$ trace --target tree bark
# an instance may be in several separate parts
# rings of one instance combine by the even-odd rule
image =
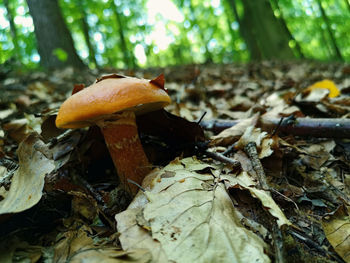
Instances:
[[[227,1],[231,7],[236,20],[238,22],[239,26],[239,31],[241,36],[244,40],[247,46],[248,50],[250,54],[250,58],[253,60],[261,60],[262,58],[262,54],[255,38],[254,32],[252,28],[254,26],[250,23],[249,19],[243,22],[238,13],[238,12],[235,0],[227,0]]]
[[[327,53],[329,58],[331,59],[335,57],[333,53],[333,50],[329,43],[329,42],[327,39],[326,33],[324,29],[321,25],[321,21],[316,21],[317,26],[320,33],[322,43],[321,46],[325,51],[325,53]],[[314,6],[314,5],[311,4],[310,6],[312,10],[316,17],[318,17],[317,11]],[[315,20],[320,20],[323,18],[318,18]]]
[[[17,29],[14,22],[14,17],[11,9],[8,0],[4,0],[4,4],[7,12],[7,18],[9,22],[10,26],[10,30],[12,39],[14,46],[14,55],[18,60],[19,62],[21,59],[21,54],[18,42],[17,31]]]
[[[82,61],[77,54],[74,45],[72,37],[65,23],[57,0],[27,0],[28,7],[34,23],[38,49],[40,56],[40,62],[44,68],[52,70],[51,69],[63,68],[69,66],[81,69],[85,67]],[[57,53],[61,51],[65,55],[60,58]]]
[[[236,21],[238,24],[239,26],[239,21],[238,23],[237,18],[235,19],[231,19],[236,16],[234,15],[232,15],[233,10],[232,9],[234,8],[230,8],[230,4],[231,5],[229,0],[226,0],[223,4],[225,12],[227,25],[231,36],[231,40],[232,52],[233,53],[232,58],[234,62],[236,59],[236,53],[238,53],[238,51],[236,48],[236,42],[237,36],[233,29],[231,25],[233,21]],[[241,36],[242,38],[244,37],[242,36]],[[240,29],[240,26],[239,27]]]
[[[85,6],[83,2],[80,2],[80,9],[82,13],[81,19],[81,24],[82,30],[84,37],[85,42],[89,52],[89,60],[91,60],[98,69],[99,67],[99,66],[96,60],[96,57],[95,50],[90,39],[90,36],[89,31],[90,33],[90,28],[87,21],[87,14],[85,10]]]
[[[244,18],[242,21],[242,26],[251,30],[252,30],[260,50],[262,54],[262,59],[282,59],[280,60],[294,59],[295,58],[294,54],[292,50],[289,46],[289,37],[281,25],[277,20],[273,13],[273,11],[269,1],[267,0],[257,0],[253,1],[249,0],[242,0],[243,5],[244,9]]]
[[[344,0],[345,2],[346,7],[347,6],[349,13],[350,11],[350,4],[349,0]]]
[[[291,32],[288,27],[284,17],[283,14],[282,10],[279,5],[278,0],[272,0],[272,3],[275,9],[279,11],[280,15],[279,18],[277,18],[281,25],[284,30],[289,37],[289,39],[294,41],[295,43],[295,50],[297,53],[299,58],[304,58],[304,55],[300,46],[297,40],[296,40]]]
[[[330,38],[331,40],[332,46],[334,50],[336,57],[338,60],[343,61],[343,58],[339,48],[336,41],[335,37],[331,28],[330,22],[328,18],[320,0],[317,0],[317,3],[321,13],[323,19],[326,25],[327,30]]]
[[[192,0],[189,0],[189,9],[190,13],[192,16],[192,22],[193,22],[191,26],[197,25],[199,30],[198,35],[199,33],[200,41],[202,42],[205,49],[205,62],[212,62],[212,55],[208,48],[208,42],[209,42],[204,36],[202,32],[203,32],[201,27],[200,27],[196,17],[195,10],[194,6],[193,5]]]
[[[136,66],[135,58],[134,57],[132,53],[132,52],[129,51],[127,42],[125,36],[124,30],[123,28],[124,24],[123,24],[121,16],[118,12],[118,8],[115,3],[114,0],[111,0],[110,2],[116,21],[119,35],[121,47],[123,54],[124,58],[124,62],[128,68],[135,68]]]

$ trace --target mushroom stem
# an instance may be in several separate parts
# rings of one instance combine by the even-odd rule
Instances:
[[[113,119],[97,121],[97,124],[100,128],[104,136],[106,143],[115,166],[122,185],[126,190],[134,196],[138,192],[138,187],[127,180],[129,180],[141,185],[143,178],[151,171],[151,167],[143,148],[139,138],[134,112],[130,111],[126,111],[118,114],[113,115]]]

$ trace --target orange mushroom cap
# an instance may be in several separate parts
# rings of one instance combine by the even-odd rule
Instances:
[[[171,100],[164,88],[164,79],[163,74],[153,80],[141,79],[116,75],[113,75],[99,79],[92,85],[76,93],[70,97],[62,104],[56,119],[56,126],[59,128],[79,128],[93,125],[96,121],[109,118],[114,113],[126,110],[132,110],[137,114],[141,114],[162,108],[169,104]]]

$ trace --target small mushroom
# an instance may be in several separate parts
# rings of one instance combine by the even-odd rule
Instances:
[[[76,93],[70,97],[61,105],[56,120],[56,126],[59,128],[78,128],[90,126],[95,124],[99,126],[104,136],[106,144],[108,148],[121,182],[126,191],[134,195],[137,193],[138,187],[134,184],[129,182],[134,182],[140,185],[145,175],[151,171],[151,166],[145,154],[141,143],[138,134],[137,126],[135,120],[135,114],[138,115],[163,108],[171,102],[170,98],[164,88],[164,76],[162,75],[152,80],[141,79],[113,74],[99,79],[92,85]]]

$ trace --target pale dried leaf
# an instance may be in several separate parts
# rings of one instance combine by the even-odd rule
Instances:
[[[220,133],[216,135],[211,138],[212,140],[210,144],[216,146],[221,145],[226,146],[232,144],[238,140],[244,133],[248,127],[252,126],[256,126],[255,125],[257,121],[258,115],[254,115],[252,118],[246,119],[241,121],[237,124],[229,128],[224,130]]]
[[[116,215],[116,220],[118,223],[117,227],[120,234],[119,239],[124,250],[137,249],[148,249],[152,254],[153,262],[168,262],[168,259],[162,248],[161,244],[157,241],[153,239],[151,233],[145,228],[140,226],[136,216],[143,212],[141,208],[128,208],[128,209]]]
[[[244,149],[244,148],[248,143],[253,142],[256,144],[260,160],[261,159],[270,156],[273,152],[272,148],[271,147],[273,143],[273,139],[269,137],[267,133],[266,132],[262,132],[260,128],[256,128],[253,126],[249,126],[245,131],[244,133],[238,141],[236,147],[236,149]]]
[[[225,180],[226,187],[229,188],[234,187],[238,185],[241,188],[249,190],[252,196],[260,200],[262,204],[272,216],[276,218],[278,226],[287,225],[291,224],[282,211],[272,198],[270,192],[263,190],[258,189],[255,187],[256,183],[252,179],[246,172],[241,172],[238,176],[234,177],[229,175],[228,176],[224,176]]]
[[[146,227],[144,222],[138,222],[142,227],[128,223],[131,219],[122,214],[116,216],[118,223],[118,229],[121,233],[120,238],[122,246],[130,246],[132,239],[140,241],[135,245],[139,247],[146,233],[145,229],[149,228],[152,239],[159,241],[152,243],[159,244],[169,260],[180,262],[262,262],[270,262],[264,251],[267,247],[263,240],[253,233],[242,226],[232,204],[231,200],[219,178],[208,170],[212,167],[191,158],[176,160],[160,171],[155,179],[154,187],[145,193],[149,200],[143,211],[143,218],[149,223]],[[142,238],[136,237],[142,229]],[[126,235],[128,242],[125,244]],[[135,231],[135,227],[140,228]]]
[[[48,159],[43,153],[48,149],[36,134],[31,134],[20,144],[18,150],[19,166],[18,170],[14,173],[9,191],[6,194],[0,204],[0,214],[11,213],[17,213],[28,209],[38,203],[42,196],[42,192],[44,184],[45,175],[49,174],[55,167],[52,159]]]
[[[140,249],[127,251],[123,251],[109,244],[95,244],[95,243],[91,229],[85,226],[81,226],[78,230],[71,230],[63,234],[59,242],[55,245],[54,252],[54,262],[92,262],[90,263],[99,262],[121,262],[135,262],[142,263],[151,262],[152,258],[151,253],[145,249]]]

